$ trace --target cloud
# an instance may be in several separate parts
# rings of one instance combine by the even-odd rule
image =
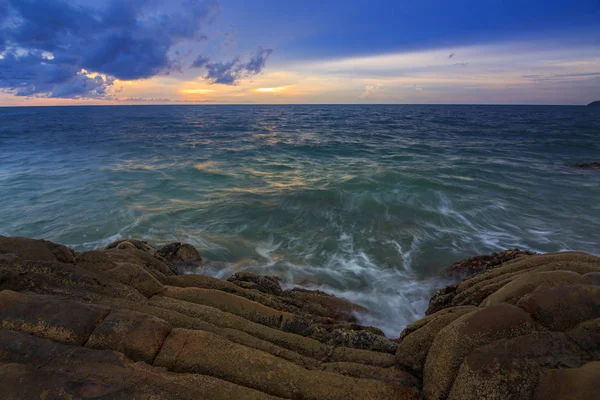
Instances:
[[[363,98],[370,98],[376,95],[382,90],[383,86],[382,84],[370,84],[365,86],[363,93],[361,93],[360,97]]]
[[[103,10],[71,4],[64,0],[0,0],[0,79],[0,89],[21,96],[94,98],[105,96],[115,79],[132,80],[148,78],[178,69],[180,64],[172,55],[177,45],[184,41],[198,41],[206,38],[200,30],[210,22],[218,10],[218,3],[213,0],[179,0],[176,7],[170,2],[170,12],[149,8],[157,6],[154,0],[112,0]],[[85,71],[99,75],[91,77]]]
[[[542,75],[538,74],[534,75],[524,75],[521,77],[535,81],[569,81],[569,78],[579,79],[580,78],[596,78],[600,77],[600,72],[590,72],[588,73],[578,73],[562,74]]]
[[[202,94],[210,94],[215,92],[214,90],[210,89],[183,89],[179,91],[184,94],[189,94],[193,95]]]
[[[203,67],[208,63],[210,62],[210,59],[207,57],[203,55],[199,55],[194,61],[191,66],[193,68],[199,68]]]
[[[265,49],[259,48],[257,52],[253,54],[249,62],[245,64],[244,68],[248,74],[255,75],[261,72],[265,65],[268,58],[274,50],[270,49]]]
[[[206,68],[207,71],[204,78],[213,84],[235,85],[240,79],[252,77],[260,73],[264,67],[267,60],[273,51],[272,49],[267,49],[259,48],[256,52],[252,54],[249,61],[244,62],[238,57],[226,62],[217,62],[211,63],[203,58],[195,60],[193,66],[197,64]]]
[[[523,43],[508,42],[489,45],[468,46],[452,49],[464,59],[469,61],[465,68],[450,68],[446,59],[450,51],[446,49],[423,50],[336,59],[321,60],[295,64],[294,69],[304,73],[367,79],[400,79],[427,75],[440,79],[462,81],[478,76],[495,81],[500,74],[519,80],[522,75],[579,74],[597,73],[600,60],[597,46],[586,45],[574,46],[569,43],[564,44],[547,42]],[[452,58],[457,61],[456,55]]]
[[[0,65],[0,90],[5,89],[18,96],[35,96],[43,93],[45,97],[63,98],[97,98],[106,96],[108,87],[112,86],[114,78],[97,75],[89,76],[78,67],[69,63],[55,62],[39,51],[19,56],[15,51],[4,52]]]
[[[155,97],[157,98],[149,97],[128,97],[124,98],[119,98],[118,100],[122,102],[159,102],[157,103],[171,102],[171,100],[167,98]]]

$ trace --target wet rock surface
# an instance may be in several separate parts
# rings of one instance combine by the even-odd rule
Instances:
[[[597,393],[592,389],[600,380],[600,288],[597,277],[600,270],[600,258],[575,251],[538,255],[521,255],[439,291],[431,300],[428,316],[408,326],[402,333],[395,360],[396,366],[412,372],[422,380],[424,399],[597,399]]]
[[[357,325],[356,315],[367,309],[322,292],[299,289],[283,290],[275,278],[240,272],[226,280],[200,275],[181,275],[178,264],[203,262],[199,253],[189,245],[176,243],[157,249],[141,240],[123,239],[103,249],[79,253],[47,241],[0,237],[0,381],[3,385],[2,396],[12,399],[234,399],[546,399],[595,399],[600,373],[600,258],[576,252],[536,255],[514,250],[463,262],[470,277],[437,293],[426,317],[408,326],[397,341],[388,339],[377,328]]]
[[[16,399],[62,398],[83,399],[199,399],[337,399],[344,398],[377,399],[418,399],[421,381],[410,373],[394,366],[394,355],[397,345],[376,328],[357,325],[355,314],[366,310],[345,300],[316,291],[283,290],[275,278],[239,272],[227,281],[201,275],[180,275],[192,263],[198,267],[204,260],[190,244],[173,243],[157,249],[142,240],[125,239],[114,242],[105,248],[81,253],[47,241],[0,237],[0,380],[6,388],[1,395]]]
[[[498,253],[494,253],[490,255],[480,255],[464,260],[458,262],[452,265],[446,272],[448,275],[456,277],[463,278],[480,273],[498,266],[506,262],[523,256],[536,254],[531,252],[518,249],[511,249]]]

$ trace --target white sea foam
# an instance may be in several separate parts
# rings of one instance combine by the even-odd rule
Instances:
[[[375,264],[365,252],[359,250],[351,254],[333,254],[327,264],[321,267],[302,265],[290,265],[283,277],[286,288],[298,286],[308,289],[319,290],[350,300],[367,308],[370,312],[356,315],[360,323],[379,327],[390,337],[397,337],[406,325],[424,316],[431,295],[439,288],[449,283],[439,278],[421,279],[410,268],[384,268]]]
[[[280,248],[281,242],[276,244],[274,243],[272,234],[267,242],[262,242],[257,245],[255,249],[257,253],[262,257],[267,260],[269,264],[273,263],[275,260],[273,257],[273,253]]]
[[[283,243],[275,241],[271,235],[267,241],[260,242],[256,247],[256,252],[261,258],[241,265],[233,263],[220,263],[216,266],[211,264],[202,272],[221,278],[225,278],[235,271],[243,270],[251,272],[278,276],[284,288],[302,287],[307,289],[318,290],[347,299],[368,309],[369,312],[355,315],[361,324],[376,326],[383,330],[389,337],[397,337],[405,326],[423,316],[428,305],[428,301],[435,290],[450,283],[440,278],[422,279],[413,269],[414,258],[419,251],[420,238],[415,237],[408,249],[404,250],[396,240],[390,240],[380,244],[391,246],[398,252],[401,265],[378,265],[366,251],[357,247],[352,234],[343,231],[338,239],[339,248],[327,256],[325,261],[318,265],[283,260],[280,253]],[[307,259],[300,254],[299,259]]]
[[[67,246],[77,248],[81,248],[87,250],[106,247],[109,244],[117,240],[121,239],[125,237],[129,237],[128,232],[129,232],[140,224],[145,218],[137,217],[139,218],[134,218],[133,222],[119,229],[117,233],[100,239],[74,244],[66,244]],[[123,212],[126,213],[132,212],[131,210]]]

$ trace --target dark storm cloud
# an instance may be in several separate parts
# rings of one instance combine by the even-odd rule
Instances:
[[[206,38],[199,30],[218,12],[218,2],[209,0],[186,0],[178,2],[180,7],[167,12],[151,8],[157,2],[150,0],[113,0],[103,9],[95,9],[78,5],[61,0],[0,0],[0,49],[3,53],[0,59],[0,89],[22,96],[67,97],[103,97],[115,79],[130,80],[147,78],[179,68],[179,62],[170,55],[174,46],[184,40],[202,40]],[[90,78],[81,73],[82,69],[108,76],[107,80],[101,77]]]
[[[105,78],[98,76],[91,78],[83,74],[79,74],[79,68],[66,60],[53,62],[39,52],[33,52],[19,56],[12,52],[6,52],[3,59],[0,59],[0,89],[7,89],[19,96],[34,96],[42,94],[47,97],[66,97],[70,98],[93,97],[105,97],[107,87],[112,85],[114,78]]]
[[[266,62],[273,50],[260,48],[251,56],[249,61],[245,62],[238,58],[225,62],[220,62],[210,63],[208,59],[196,59],[193,66],[202,66],[206,68],[208,73],[203,77],[213,83],[219,84],[234,85],[238,80],[254,76],[260,73],[265,66]]]
[[[210,60],[208,57],[201,55],[199,55],[194,61],[191,66],[193,68],[200,68],[205,66],[206,64],[210,62]]]

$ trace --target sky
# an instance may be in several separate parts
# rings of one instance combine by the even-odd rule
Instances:
[[[585,104],[600,99],[600,0],[324,0],[0,0],[0,106],[115,104],[537,104]]]

